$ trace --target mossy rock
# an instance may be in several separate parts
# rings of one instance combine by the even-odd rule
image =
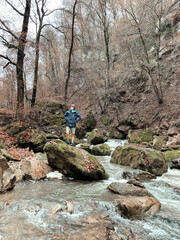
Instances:
[[[84,127],[80,126],[76,126],[76,130],[75,134],[78,139],[82,139],[85,138],[86,134],[86,131]]]
[[[87,152],[81,149],[74,147],[72,147],[69,145],[60,140],[55,140],[57,141],[51,141],[46,144],[44,149],[47,155],[48,161],[50,166],[55,169],[62,173],[63,175],[77,179],[88,180],[100,180],[107,179],[108,177],[102,165],[98,162],[96,158]]]
[[[91,153],[91,151],[90,144],[88,143],[81,143],[79,147],[80,148],[87,151],[87,152]]]
[[[114,121],[107,115],[103,115],[101,119],[102,123],[106,126],[112,125],[110,124]]]
[[[153,143],[153,148],[157,150],[160,150],[165,148],[166,146],[166,141],[161,138],[157,136],[154,136]]]
[[[22,123],[17,123],[18,124],[17,126],[15,121],[14,123],[9,125],[9,127],[6,126],[7,131],[10,136],[14,136],[25,130],[29,128],[30,128],[32,127],[28,124],[23,123],[21,124],[23,125],[19,125]]]
[[[104,143],[106,139],[100,132],[98,129],[94,129],[90,134],[88,137],[88,141],[93,144],[95,145],[98,144]]]
[[[112,155],[111,162],[116,163],[122,165],[129,166],[136,169],[140,169],[144,171],[147,171],[157,176],[161,176],[163,173],[167,172],[168,167],[166,163],[163,155],[161,151],[159,151],[152,149],[143,148],[132,146],[118,146],[114,151]]]
[[[17,139],[18,137],[18,142],[17,142],[20,147],[25,147],[25,148],[29,147],[31,151],[31,149],[35,152],[43,152],[43,149],[47,141],[46,134],[43,132],[38,130],[28,129],[18,134]]]
[[[162,152],[164,156],[166,162],[169,162],[175,159],[176,159],[180,158],[180,150],[170,150],[168,151]]]
[[[143,130],[144,129],[140,129],[136,130],[129,130],[127,138],[130,143],[136,143],[149,142],[153,141],[153,134],[151,130],[147,129]]]
[[[109,139],[124,139],[125,137],[123,133],[116,131],[114,132],[108,132],[106,133],[106,137]]]
[[[108,144],[104,143],[105,144],[102,144],[94,146],[93,147],[91,150],[91,154],[99,156],[110,156],[111,152],[110,148]]]
[[[94,114],[91,112],[89,112],[83,120],[82,118],[82,125],[87,132],[91,132],[96,126],[96,120]]]

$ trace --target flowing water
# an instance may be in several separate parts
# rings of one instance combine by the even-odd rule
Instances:
[[[125,182],[121,175],[125,171],[137,172],[139,170],[133,170],[128,167],[110,163],[110,157],[96,157],[105,168],[110,177],[108,180],[93,182],[87,182],[70,179],[55,180],[29,181],[18,183],[14,190],[8,192],[0,195],[0,239],[7,240],[45,240],[62,239],[56,237],[69,229],[75,232],[77,231],[80,221],[91,214],[98,209],[100,211],[106,212],[115,223],[116,233],[123,239],[160,240],[176,240],[180,239],[180,172],[177,170],[170,170],[162,176],[150,182],[144,184],[147,189],[161,202],[162,206],[161,210],[156,217],[151,217],[139,220],[130,220],[122,218],[116,211],[113,201],[117,198],[117,195],[107,190],[107,186],[114,181]],[[69,199],[75,202],[75,209],[72,215],[64,211],[53,215],[51,212],[51,208],[58,203],[62,205],[64,210],[65,204]],[[109,140],[108,143],[113,151],[117,146],[124,144],[124,141],[116,140]],[[124,229],[128,229],[138,238],[127,238],[124,233]]]

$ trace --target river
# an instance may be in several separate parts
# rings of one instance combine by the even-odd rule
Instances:
[[[170,170],[162,176],[150,182],[143,183],[148,191],[149,191],[160,201],[162,206],[160,211],[156,216],[138,220],[130,220],[122,218],[116,211],[113,201],[117,198],[117,195],[109,191],[106,186],[115,181],[126,182],[122,177],[123,171],[133,171],[137,172],[139,170],[133,170],[128,167],[121,166],[110,163],[110,156],[104,157],[96,157],[104,167],[110,176],[108,180],[93,182],[78,181],[73,179],[59,179],[51,180],[47,179],[39,181],[26,181],[17,184],[14,190],[8,192],[0,195],[0,239],[7,240],[48,240],[63,239],[58,237],[66,231],[70,230],[72,234],[77,232],[78,224],[84,218],[98,211],[102,211],[108,214],[110,219],[115,222],[115,230],[119,237],[124,240],[130,239],[151,240],[180,240],[180,174],[179,170]],[[75,202],[75,209],[72,215],[63,211],[55,214],[51,214],[51,207],[58,203],[65,209],[65,203],[70,200]],[[124,141],[116,140],[107,140],[112,151],[118,146],[124,144]],[[136,238],[127,237],[123,229],[128,229]]]

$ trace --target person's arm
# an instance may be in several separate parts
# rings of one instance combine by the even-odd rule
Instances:
[[[76,123],[82,119],[82,117],[77,111],[77,114]]]
[[[68,110],[64,115],[64,119],[67,120],[68,120],[67,115],[68,117]]]

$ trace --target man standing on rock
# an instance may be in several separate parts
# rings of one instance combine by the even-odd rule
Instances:
[[[81,120],[82,116],[77,112],[75,108],[75,104],[71,104],[70,110],[65,113],[64,116],[64,117],[66,121],[66,132],[67,144],[69,144],[70,143],[69,141],[69,137],[71,131],[71,147],[72,146],[74,146],[74,140],[76,127],[76,123]]]

